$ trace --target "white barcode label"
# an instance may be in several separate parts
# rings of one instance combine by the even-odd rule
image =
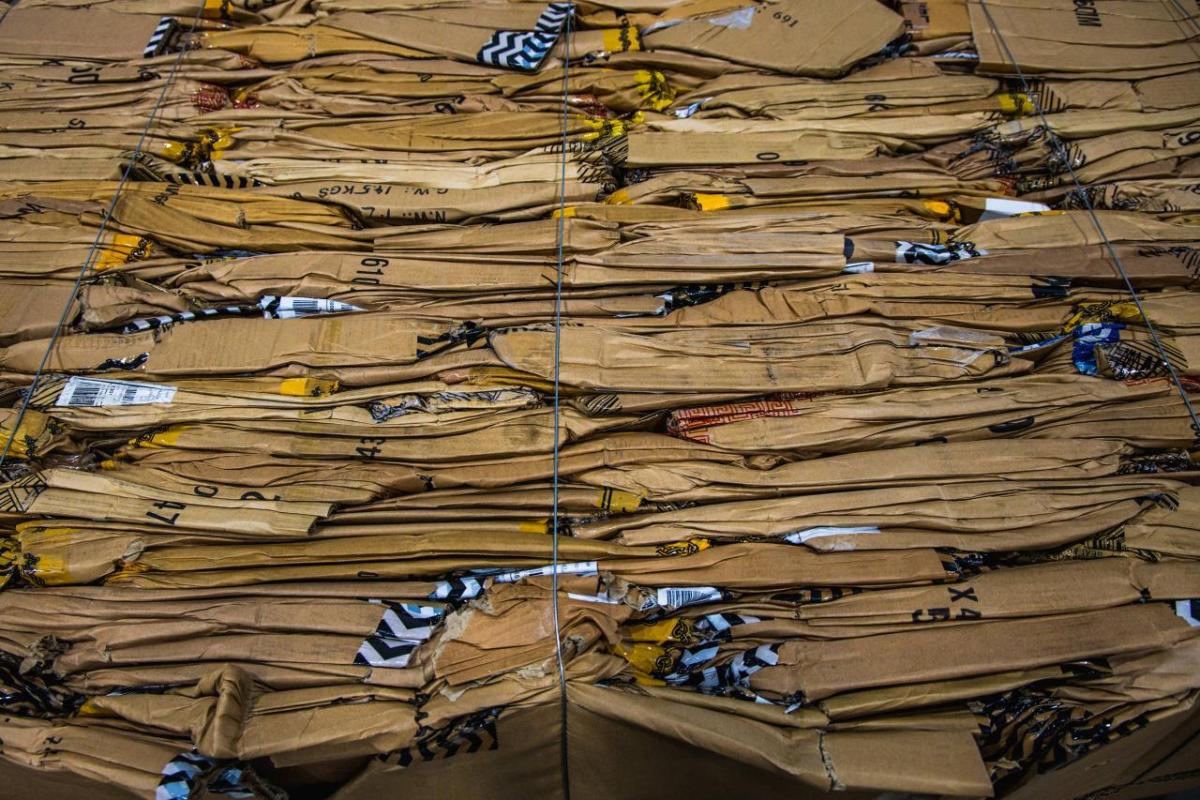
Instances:
[[[272,318],[287,319],[318,314],[339,313],[364,310],[360,307],[344,302],[327,299],[284,296],[280,297],[269,296],[261,299],[259,303],[260,307],[264,309],[264,317]]]
[[[802,544],[812,539],[831,536],[848,535],[879,534],[881,530],[875,526],[842,527],[827,526],[823,527],[815,527],[792,532],[784,536],[784,540],[792,544]]]
[[[855,274],[870,273],[875,271],[875,266],[873,262],[867,261],[862,262],[854,262],[848,263],[841,272],[846,273]]]
[[[1015,200],[1004,198],[986,198],[985,203],[985,208],[978,221],[983,221],[1013,216],[1021,214],[1042,213],[1051,210],[1049,206],[1041,203]]]
[[[1193,627],[1200,627],[1200,600],[1194,599],[1188,599],[1175,601],[1175,613]]]
[[[541,567],[503,573],[495,576],[494,580],[498,583],[513,583],[528,577],[548,576],[554,574],[572,574],[589,575],[597,573],[597,561],[592,561],[561,564]]]
[[[688,588],[662,588],[657,590],[655,599],[658,606],[664,609],[676,609],[691,605],[719,601],[723,599],[722,591],[715,587],[692,587]]]
[[[56,402],[56,406],[93,407],[131,405],[141,405],[155,403],[170,403],[178,390],[174,386],[111,380],[100,380],[76,377],[71,377],[63,388]]]
[[[612,599],[605,595],[598,594],[594,595],[588,595],[572,592],[567,594],[570,599],[583,602],[607,604],[612,605],[616,605],[622,602],[617,599]]]

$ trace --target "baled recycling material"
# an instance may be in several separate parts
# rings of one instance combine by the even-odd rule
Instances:
[[[1175,0],[428,0],[25,0],[0,6],[0,789],[4,798],[61,797],[236,798],[793,796],[1132,797],[1153,781],[1175,790],[1200,780],[1180,768],[1200,710],[1200,492],[1196,457],[1200,364],[1200,11]]]

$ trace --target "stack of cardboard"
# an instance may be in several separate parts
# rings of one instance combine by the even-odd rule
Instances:
[[[445,792],[466,797],[660,797],[666,765],[690,797],[878,791],[957,796],[1074,797],[1195,781],[1170,770],[1200,717],[1200,494],[1192,458],[1200,393],[1200,14],[1172,0],[592,0],[570,3],[435,0],[21,0],[0,21],[0,489],[0,759],[32,788],[50,771],[62,796],[100,781],[122,798],[369,796]]]

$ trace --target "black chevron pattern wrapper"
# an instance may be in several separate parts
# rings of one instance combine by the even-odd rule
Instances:
[[[477,59],[481,64],[524,71],[535,71],[539,69],[548,54],[558,40],[564,25],[575,8],[571,2],[550,3],[537,20],[533,31],[517,31],[507,30],[495,31],[490,40],[480,49]]]
[[[259,299],[258,303],[232,306],[218,306],[131,320],[119,328],[120,333],[128,334],[151,330],[179,323],[224,317],[249,316],[261,316],[271,319],[286,319],[324,313],[332,313],[361,310],[355,305],[317,298],[293,297],[283,297],[268,295]]]
[[[0,800],[240,800],[425,798],[651,798],[669,775],[671,796],[1041,798],[1101,799],[1200,788],[1200,548],[1200,31],[1175,0],[595,0],[0,0],[0,599]]]
[[[483,590],[483,585],[478,579],[469,577],[455,577],[437,583],[435,591],[430,594],[430,599],[444,600],[450,602],[469,600],[479,596]]]
[[[406,668],[413,651],[431,636],[435,627],[440,623],[444,615],[443,609],[406,603],[388,602],[381,602],[386,610],[374,634],[366,638],[356,654],[354,663],[366,666],[394,668]]]
[[[496,750],[499,746],[496,722],[503,708],[492,708],[456,721],[445,730],[433,733],[410,747],[379,756],[379,760],[406,768],[415,762],[449,758],[462,753],[474,753],[484,750]]]
[[[212,758],[192,751],[179,754],[164,766],[161,779],[156,789],[155,800],[194,800],[215,795],[240,800],[248,800],[252,798],[274,798],[278,793],[265,787],[248,768],[235,764],[223,764]]]
[[[151,58],[162,54],[167,50],[173,34],[179,26],[172,17],[162,17],[145,47],[142,57]]]

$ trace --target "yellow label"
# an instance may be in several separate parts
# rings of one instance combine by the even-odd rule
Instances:
[[[640,122],[645,118],[637,111],[630,120],[616,120],[591,118],[584,121],[588,126],[594,129],[594,132],[584,134],[581,138],[585,141],[593,141],[608,138],[615,138],[625,135],[628,131],[629,127]]]
[[[95,271],[103,271],[114,267],[150,258],[153,252],[153,242],[143,237],[127,234],[115,234],[107,245],[98,253],[94,266]]]
[[[569,206],[561,209],[555,209],[552,214],[552,218],[556,219],[559,218],[572,218],[577,216],[577,208],[573,206]]]
[[[696,637],[694,626],[690,620],[682,617],[666,618],[659,621],[630,626],[627,636],[635,642],[646,642],[660,645],[667,642],[688,643],[695,641]]]
[[[210,148],[215,151],[224,150],[233,146],[233,134],[241,129],[235,128],[213,127],[204,129],[202,132],[204,139]]]
[[[147,572],[150,568],[146,565],[134,562],[122,562],[120,565],[120,570],[102,579],[104,584],[125,582],[137,575]]]
[[[939,219],[948,220],[955,218],[957,215],[957,210],[947,202],[935,200],[926,200],[921,203],[922,207],[931,215]]]
[[[631,199],[626,189],[622,188],[611,193],[605,200],[605,204],[627,204],[631,203]]]
[[[92,698],[87,698],[77,711],[77,715],[83,717],[114,717],[116,715],[106,709],[99,707]]]
[[[130,441],[130,445],[149,448],[174,446],[177,442],[183,430],[182,426],[176,426],[148,435],[144,435],[135,439]]]
[[[31,520],[17,524],[16,528],[19,537],[26,534],[36,536],[41,543],[49,544],[65,545],[73,537],[79,533],[81,529],[69,527],[44,527],[44,520]]]
[[[11,434],[11,443],[9,452],[9,456],[15,459],[27,460],[30,456],[28,445],[30,438],[28,430],[28,426],[23,423],[15,432]],[[7,436],[7,430],[0,426],[0,430]]]
[[[20,551],[11,544],[0,539],[0,567],[7,569],[12,567],[19,563],[21,559]]]
[[[175,163],[180,163],[188,153],[190,149],[185,143],[167,140],[158,144],[157,150],[159,155],[166,159]]]
[[[714,194],[695,193],[692,196],[697,207],[702,211],[718,211],[728,209],[731,205],[731,201],[729,197],[724,195]]]
[[[698,538],[693,538],[685,541],[669,543],[658,546],[656,550],[657,554],[661,556],[675,556],[690,555],[709,548],[711,544],[708,539]]]
[[[665,675],[673,672],[676,659],[673,653],[662,646],[644,643],[635,643],[631,645],[619,644],[613,646],[613,652],[624,659],[640,672],[655,676]]]
[[[675,628],[676,619],[669,618],[658,621],[639,625],[631,626],[628,633],[629,638],[636,642],[646,642],[661,644],[671,638],[671,631]]]
[[[605,29],[602,33],[602,46],[604,50],[611,52],[622,52],[640,49],[640,44],[637,40],[635,31],[630,27]]]
[[[232,134],[240,129],[234,128],[219,128],[215,127],[201,130],[200,147],[202,152],[200,160],[218,160],[222,158],[225,151],[234,145]]]
[[[125,259],[125,254],[118,250],[103,248],[97,256],[94,267],[98,271],[103,271],[127,263]]]
[[[676,97],[676,91],[669,83],[664,74],[658,71],[646,70],[637,70],[634,74],[634,79],[644,100],[653,110],[660,111],[664,110],[672,104]]]
[[[72,579],[66,567],[65,561],[62,557],[45,554],[37,554],[33,559],[26,558],[20,571],[32,582],[47,585],[59,585],[72,583]]]
[[[1069,332],[1083,324],[1099,322],[1114,322],[1132,324],[1142,323],[1144,319],[1136,304],[1131,302],[1105,303],[1091,303],[1081,304],[1076,311],[1063,326],[1064,331]]]
[[[11,434],[10,456],[24,458],[40,454],[40,449],[47,444],[48,438],[52,435],[53,429],[49,430],[51,420],[47,415],[28,408],[16,431]],[[0,423],[0,436],[6,438],[10,437],[8,425],[15,419],[9,419],[8,424]]]
[[[1004,114],[1017,115],[1026,115],[1035,113],[1036,109],[1029,95],[1022,93],[1003,93],[996,96],[1001,110]]]
[[[517,524],[518,532],[523,533],[543,535],[548,534],[548,520],[530,522],[521,522]]]
[[[183,429],[180,427],[172,427],[165,431],[157,433],[152,436],[152,442],[159,445],[170,446],[177,444]]]
[[[641,504],[643,498],[636,494],[615,489],[605,488],[600,493],[596,502],[596,507],[605,510],[627,513],[636,510]]]
[[[325,397],[335,393],[340,387],[339,381],[335,379],[303,378],[292,378],[281,381],[278,394],[288,396]]]

